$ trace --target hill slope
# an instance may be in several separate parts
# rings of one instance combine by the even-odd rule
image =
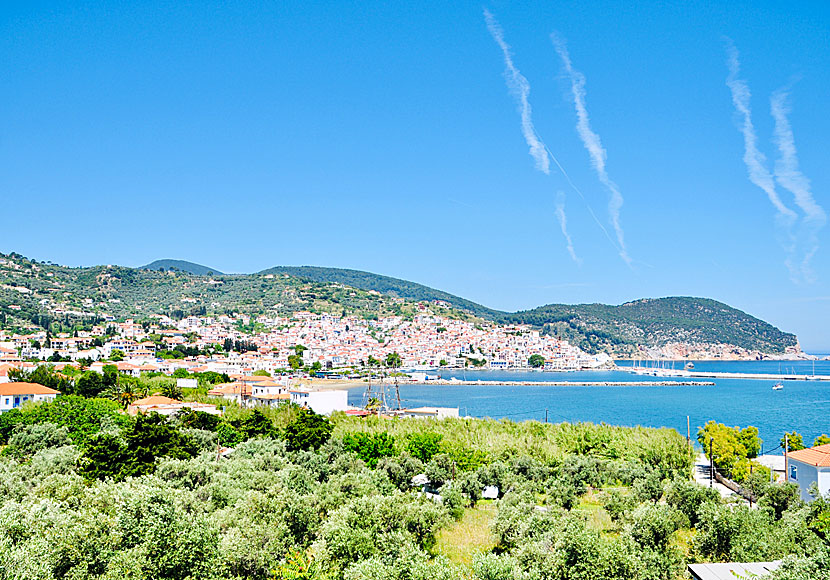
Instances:
[[[337,283],[368,291],[374,291],[406,299],[418,301],[441,301],[449,303],[455,308],[467,311],[483,318],[494,319],[503,313],[463,298],[413,282],[363,271],[347,269],[307,266],[277,266],[260,272],[260,274],[284,274],[317,282],[328,283]]]
[[[528,324],[566,339],[591,353],[602,351],[617,355],[636,354],[638,346],[659,347],[673,342],[694,345],[732,345],[751,351],[777,354],[797,345],[796,337],[728,305],[706,298],[678,297],[640,300],[619,305],[589,304],[570,305],[552,304],[522,312],[504,312],[416,283],[359,271],[316,267],[277,267],[252,275],[199,275],[174,265],[177,261],[159,261],[152,264],[167,271],[109,266],[71,268],[29,260],[17,254],[0,255],[0,327],[11,328],[42,327],[57,332],[88,326],[107,317],[145,319],[160,313],[175,318],[193,315],[242,313],[255,316],[263,314],[285,316],[303,310],[369,318],[391,315],[410,317],[424,310],[445,316],[504,324]]]
[[[166,259],[161,259],[140,267],[140,269],[149,270],[176,270],[189,273],[196,275],[221,275],[221,272],[213,268],[182,260]]]

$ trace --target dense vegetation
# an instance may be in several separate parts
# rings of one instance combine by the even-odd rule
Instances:
[[[151,262],[151,263],[141,267],[141,269],[152,270],[176,270],[196,275],[220,275],[224,274],[216,269],[186,261],[169,259],[164,259]]]
[[[676,341],[695,344],[730,344],[745,349],[777,354],[797,344],[796,337],[743,312],[713,300],[685,297],[640,300],[616,306],[597,304],[565,305],[554,304],[516,313],[501,312],[419,284],[360,271],[313,267],[277,267],[252,275],[222,275],[207,268],[185,262],[161,261],[148,265],[163,270],[104,266],[73,268],[33,262],[17,255],[0,255],[0,259],[10,260],[14,265],[0,265],[0,327],[33,325],[58,332],[100,322],[105,314],[142,319],[155,312],[177,318],[189,315],[244,313],[251,315],[270,314],[284,316],[301,310],[373,318],[388,315],[411,316],[420,311],[415,302],[427,303],[430,311],[449,317],[490,321],[505,324],[529,324],[567,340],[590,353],[604,351],[619,355],[634,354],[637,345],[653,347]]]
[[[724,504],[717,494],[689,480],[692,457],[684,440],[673,430],[465,419],[439,421],[360,419],[337,414],[330,420],[293,407],[250,411],[231,406],[223,419],[190,411],[169,419],[154,414],[127,418],[112,401],[71,396],[0,416],[0,578],[153,579],[287,578],[369,580],[682,579],[687,561],[786,560],[776,579],[799,580],[828,578],[830,507],[823,499],[804,506],[789,486],[767,486],[758,509]],[[228,455],[218,451],[232,430],[234,451]],[[486,485],[496,489],[497,501],[480,499]],[[429,481],[424,490],[411,482],[419,473]]]

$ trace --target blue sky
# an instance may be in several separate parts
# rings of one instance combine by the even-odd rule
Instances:
[[[814,280],[793,280],[785,261],[800,261],[807,251],[802,239],[793,253],[767,194],[748,179],[740,117],[727,84],[727,36],[740,53],[740,77],[748,84],[755,133],[771,173],[778,157],[769,97],[787,87],[798,163],[817,205],[830,210],[827,144],[830,127],[830,51],[828,3],[722,2],[369,3],[357,2],[63,4],[5,2],[0,10],[0,184],[3,214],[0,250],[70,265],[113,263],[135,266],[163,257],[187,259],[230,272],[249,272],[280,264],[309,264],[363,269],[418,281],[498,308],[517,309],[553,302],[621,302],[646,296],[693,295],[719,299],[798,334],[805,348],[830,351],[830,240],[825,226],[815,232]],[[566,43],[574,69],[585,76],[585,106],[607,156],[606,172],[625,199],[618,218],[632,263],[628,266],[591,216],[589,207],[615,240],[608,207],[609,191],[600,181],[579,134],[570,79],[550,37],[555,31]],[[485,24],[484,7],[498,20],[516,67],[529,82],[533,127],[584,196],[582,200],[553,164],[549,176],[537,171],[522,133],[517,103],[506,84],[504,55]],[[569,256],[556,214],[557,191],[563,191],[567,226],[579,264]],[[776,184],[781,201],[797,213],[796,236],[804,222],[791,192]]]

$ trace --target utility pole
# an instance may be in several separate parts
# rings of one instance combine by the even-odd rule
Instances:
[[[686,437],[687,443],[687,447],[690,443],[690,418],[687,414],[687,439]]]
[[[785,433],[784,440],[784,444],[785,474],[785,482],[789,481],[788,457],[788,446],[789,448],[788,440],[788,433]]]
[[[710,437],[710,488],[714,487],[713,486],[714,470],[713,445],[713,441],[714,441],[713,437]]]

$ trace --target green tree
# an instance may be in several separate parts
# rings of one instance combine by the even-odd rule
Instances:
[[[74,392],[78,395],[89,398],[93,398],[99,395],[105,388],[102,375],[99,374],[93,371],[86,371],[76,380]]]
[[[294,354],[288,356],[288,362],[291,369],[296,370],[302,367],[303,362],[301,356]]]
[[[183,397],[182,389],[178,387],[177,382],[167,381],[162,384],[161,389],[161,394],[166,397],[176,400],[181,401]]]
[[[257,370],[252,373],[253,376],[260,376],[271,377],[271,375],[268,371],[261,369]]]
[[[425,463],[427,463],[437,454],[441,451],[441,443],[443,435],[432,432],[421,432],[419,433],[414,433],[410,435],[407,443],[407,450],[409,454]]]
[[[166,417],[155,413],[139,414],[122,434],[104,433],[93,436],[86,442],[80,462],[80,472],[89,479],[99,479],[112,478],[118,480],[131,476],[138,476],[152,473],[155,469],[156,457],[171,457],[177,459],[186,459],[195,453],[192,442],[169,422]]]
[[[394,437],[385,432],[371,434],[360,432],[355,433],[348,433],[344,435],[343,442],[346,449],[356,454],[371,468],[375,468],[378,462],[381,458],[394,456]]]
[[[402,360],[399,354],[395,351],[388,354],[385,360],[386,366],[392,368],[399,368],[402,364]]]
[[[290,450],[299,451],[303,451],[311,449],[317,449],[325,443],[330,437],[334,427],[328,419],[307,409],[300,409],[295,419],[288,424],[285,429],[285,438]]]
[[[794,431],[787,434],[786,438],[788,445],[787,451],[797,451],[805,448],[802,435],[798,434],[798,433]],[[780,441],[783,448],[785,444],[785,437],[782,437]]]
[[[829,436],[825,434],[821,434],[814,440],[813,445],[814,447],[817,446],[830,444],[830,436]]]
[[[529,357],[528,363],[531,367],[536,368],[542,368],[545,364],[545,358],[538,354],[534,354]]]
[[[123,361],[124,357],[124,352],[118,349],[113,349],[110,354],[110,357],[109,357],[111,361],[118,362]]]

